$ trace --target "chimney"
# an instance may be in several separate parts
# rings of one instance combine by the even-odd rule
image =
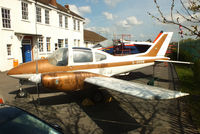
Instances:
[[[69,9],[69,5],[66,4],[64,7],[67,9]]]
[[[56,8],[57,4],[56,0],[50,0],[49,3],[54,6],[55,6]]]

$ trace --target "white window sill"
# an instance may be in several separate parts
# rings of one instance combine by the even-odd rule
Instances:
[[[15,58],[12,56],[8,56],[7,60],[8,59],[9,60],[13,60]]]
[[[30,23],[31,22],[27,19],[28,20],[25,19],[20,20],[26,22]]]
[[[2,30],[9,31],[15,31],[13,29],[9,28],[2,28]]]

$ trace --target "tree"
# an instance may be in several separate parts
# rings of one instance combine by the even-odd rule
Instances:
[[[178,26],[184,29],[184,30],[183,34],[189,36],[196,36],[196,38],[200,38],[200,32],[199,28],[200,22],[200,0],[179,0],[182,8],[184,9],[180,11],[174,8],[175,6],[175,0],[171,0],[170,3],[171,1],[170,17],[165,16],[160,7],[157,1],[158,0],[154,0],[154,2],[160,15],[159,17],[152,14],[148,12],[148,13],[151,17],[156,19],[158,21],[162,23],[169,24],[177,25]],[[181,18],[184,21],[180,21]]]

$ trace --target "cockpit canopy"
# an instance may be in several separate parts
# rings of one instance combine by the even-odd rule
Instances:
[[[107,56],[104,54],[97,52],[93,52],[92,49],[87,48],[83,48],[75,47],[71,50],[73,50],[73,62],[74,64],[79,63],[90,63],[97,62],[107,59]],[[69,56],[68,52],[68,48],[61,48],[57,50],[51,54],[48,58],[49,63],[56,66],[64,66],[68,65]]]

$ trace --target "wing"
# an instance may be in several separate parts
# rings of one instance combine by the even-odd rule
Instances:
[[[133,82],[126,81],[114,78],[108,77],[89,77],[91,78],[86,78],[85,81],[89,83],[103,87],[117,91],[123,93],[127,94],[141,98],[146,99],[170,99],[177,98],[183,96],[190,95],[187,93],[182,93],[178,91],[167,90],[167,89],[151,86],[141,84]]]

